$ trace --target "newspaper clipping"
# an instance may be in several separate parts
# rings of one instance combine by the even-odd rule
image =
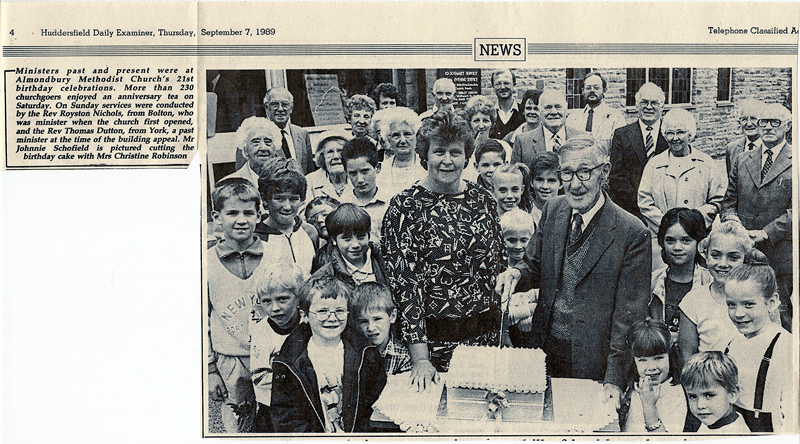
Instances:
[[[41,252],[3,260],[4,303],[9,331],[30,330],[19,319],[43,316],[30,346],[9,335],[4,367],[18,382],[3,395],[4,405],[48,399],[64,429],[41,430],[41,420],[10,412],[5,425],[16,440],[87,436],[118,438],[122,429],[136,429],[127,440],[183,441],[208,438],[323,439],[322,432],[358,439],[653,440],[736,439],[796,440],[800,431],[797,296],[797,170],[793,154],[800,7],[790,3],[481,3],[473,2],[255,3],[42,3],[10,2],[0,4],[4,103],[3,250]],[[16,386],[36,386],[55,356],[66,388],[23,391]],[[70,287],[86,289],[44,311],[20,301],[46,300]],[[23,189],[48,196],[42,208],[10,191]],[[30,213],[39,221],[25,225],[17,215]],[[44,356],[29,357],[30,347],[44,347]],[[53,267],[52,280],[32,273]],[[75,382],[91,393],[74,393]]]

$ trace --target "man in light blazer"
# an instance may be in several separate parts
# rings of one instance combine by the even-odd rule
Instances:
[[[608,194],[615,203],[635,216],[642,218],[638,205],[638,190],[645,165],[649,159],[667,149],[668,145],[660,130],[662,113],[665,102],[665,96],[661,88],[652,83],[646,83],[636,92],[636,104],[638,112],[638,121],[615,130],[611,145],[611,169]],[[652,140],[652,146],[648,152],[648,140]]]
[[[727,173],[730,174],[732,164],[736,157],[743,152],[751,151],[755,149],[759,149],[761,145],[759,130],[757,125],[758,113],[762,103],[751,99],[745,99],[738,102],[739,112],[739,121],[742,130],[743,136],[727,144],[726,149],[726,163]]]
[[[528,246],[530,273],[522,276],[540,289],[539,299],[532,318],[531,345],[546,352],[548,373],[553,377],[571,377],[602,381],[609,400],[619,407],[619,400],[626,383],[626,371],[631,362],[626,352],[625,336],[631,324],[645,318],[650,296],[651,252],[650,232],[641,221],[619,207],[602,191],[611,168],[607,146],[585,137],[568,141],[559,151],[560,175],[566,194],[549,200],[543,210],[539,226]]]
[[[540,126],[532,131],[521,133],[515,139],[511,159],[511,163],[522,162],[532,169],[532,163],[538,155],[548,151],[558,151],[558,147],[573,138],[588,135],[580,130],[566,125],[567,102],[563,92],[550,89],[543,92],[539,98],[539,106],[542,122]]]
[[[610,106],[604,101],[604,95],[607,89],[607,81],[599,72],[591,72],[584,77],[583,96],[587,105],[582,109],[573,110],[569,115],[566,123],[567,127],[571,127],[592,133],[595,140],[609,144],[615,130],[625,125],[626,121],[621,111]]]
[[[750,237],[756,242],[756,247],[765,254],[776,275],[781,304],[780,310],[782,325],[791,332],[793,259],[792,250],[792,147],[785,139],[786,132],[791,129],[792,114],[781,104],[769,104],[760,108],[757,123],[762,144],[760,149],[743,153],[734,159],[725,196],[722,202],[722,218],[736,216],[750,233]]]
[[[305,174],[312,172],[316,168],[313,158],[311,143],[308,131],[296,125],[290,123],[290,119],[293,108],[293,95],[285,88],[276,87],[269,90],[264,98],[264,105],[269,119],[278,126],[281,132],[281,139],[276,141],[277,153],[286,158],[292,158],[296,160]]]

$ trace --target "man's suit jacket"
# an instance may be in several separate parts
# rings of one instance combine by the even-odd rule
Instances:
[[[317,169],[316,165],[314,161],[310,138],[308,131],[294,124],[290,124],[290,132],[292,136],[297,161],[305,175]],[[246,163],[243,154],[237,148],[236,159],[236,163],[237,169],[242,167]],[[281,140],[274,141],[276,150],[282,157]]]
[[[519,134],[515,139],[514,145],[512,150],[511,163],[521,162],[531,168],[532,164],[536,157],[546,151],[546,138],[551,136],[550,130],[545,131],[544,126],[540,124],[536,129]],[[575,137],[590,134],[580,130],[567,126],[566,125],[565,130],[566,139],[568,140]]]
[[[768,240],[756,245],[767,257],[776,274],[792,274],[792,147],[787,143],[778,154],[763,181],[761,179],[761,165],[762,149],[746,152],[734,159],[725,196],[722,203],[722,215],[733,213],[737,215],[747,230],[764,230],[768,236]]]
[[[746,137],[741,137],[731,142],[726,145],[726,164],[727,172],[729,175],[734,161],[738,155],[746,151],[746,147],[749,141]],[[756,145],[757,147],[761,145]]]
[[[589,248],[585,255],[574,295],[572,343],[572,376],[578,378],[599,380],[615,384],[624,389],[625,375],[630,360],[626,356],[625,336],[632,322],[645,318],[650,297],[651,253],[650,231],[642,223],[607,198],[602,209],[595,217],[599,217]],[[528,247],[534,287],[540,287],[539,299],[532,320],[531,345],[540,349],[544,344],[554,302],[559,292],[560,279],[563,269],[565,246],[573,209],[563,195],[548,201],[543,210],[539,226]]]
[[[638,205],[638,191],[643,170],[648,160],[643,138],[643,134],[638,120],[630,124],[616,130],[612,139],[610,153],[612,166],[609,178],[609,187],[608,192],[614,202],[619,206],[637,217],[642,217]],[[659,154],[669,147],[663,135],[659,132],[656,144],[655,154]]]

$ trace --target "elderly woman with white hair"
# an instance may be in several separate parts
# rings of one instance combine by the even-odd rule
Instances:
[[[712,159],[709,155],[692,145],[696,132],[696,123],[692,113],[679,108],[668,112],[662,120],[661,131],[667,141],[669,149],[651,158],[645,166],[638,191],[638,204],[647,226],[656,234],[664,214],[671,208],[682,207],[699,210],[703,215],[708,228],[718,212],[727,187],[727,178],[725,165]]]
[[[281,141],[281,133],[278,127],[267,118],[252,116],[244,120],[235,133],[236,149],[241,152],[245,160],[245,164],[238,170],[224,178],[240,177],[245,178],[257,187],[259,175],[267,161],[276,156],[276,141]]]
[[[385,140],[388,146],[387,150],[392,155],[386,157],[382,163],[380,179],[385,187],[390,190],[393,195],[409,187],[427,175],[416,153],[416,134],[421,125],[421,121],[418,115],[411,109],[404,107],[396,107],[380,111],[381,119],[378,126],[381,138]]]

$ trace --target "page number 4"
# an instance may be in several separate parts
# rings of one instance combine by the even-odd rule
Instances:
[[[10,30],[9,34],[13,36],[14,35],[15,35],[13,28],[12,30]]]

